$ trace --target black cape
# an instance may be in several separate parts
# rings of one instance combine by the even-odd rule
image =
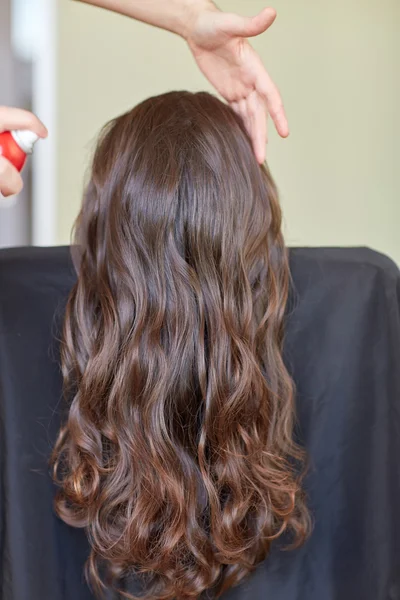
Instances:
[[[292,249],[291,266],[295,291],[287,324],[286,361],[297,384],[297,405],[300,433],[311,460],[306,486],[315,525],[309,541],[299,550],[284,553],[277,548],[249,579],[222,597],[231,600],[400,600],[400,283],[398,268],[386,257],[367,249]],[[75,277],[68,248],[27,248],[0,251],[0,600],[86,600],[93,598],[82,573],[89,548],[83,531],[67,527],[53,513],[54,490],[47,462],[60,422],[62,401],[58,351],[59,324],[68,294]]]

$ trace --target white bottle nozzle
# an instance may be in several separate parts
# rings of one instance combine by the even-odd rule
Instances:
[[[28,130],[13,130],[11,134],[16,142],[20,147],[26,154],[32,154],[34,145],[38,140],[39,136],[33,132]]]

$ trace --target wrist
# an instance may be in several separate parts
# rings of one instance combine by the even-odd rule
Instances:
[[[218,11],[218,9],[212,0],[185,0],[185,4],[181,21],[176,32],[187,41],[192,35],[199,17],[204,11]]]

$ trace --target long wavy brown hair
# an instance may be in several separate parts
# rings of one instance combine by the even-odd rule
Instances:
[[[216,597],[245,578],[268,554],[272,541],[280,537],[298,545],[308,532],[308,516],[301,489],[303,454],[293,439],[294,386],[282,359],[283,325],[289,285],[288,259],[281,231],[281,212],[276,188],[266,166],[258,165],[242,121],[228,106],[207,93],[173,92],[149,99],[106,125],[95,152],[90,177],[75,233],[80,250],[79,277],[68,298],[61,349],[62,370],[70,406],[67,420],[60,432],[53,456],[55,478],[61,488],[56,501],[57,512],[68,525],[86,528],[92,549],[88,564],[89,579],[99,591],[134,573],[146,583],[144,599],[196,599],[206,590],[213,590]]]

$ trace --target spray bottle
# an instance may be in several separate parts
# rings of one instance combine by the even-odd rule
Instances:
[[[12,131],[7,131],[0,133],[0,154],[10,161],[18,171],[21,171],[25,163],[28,154],[32,154],[34,145],[39,139],[39,135],[27,130],[16,130]]]

